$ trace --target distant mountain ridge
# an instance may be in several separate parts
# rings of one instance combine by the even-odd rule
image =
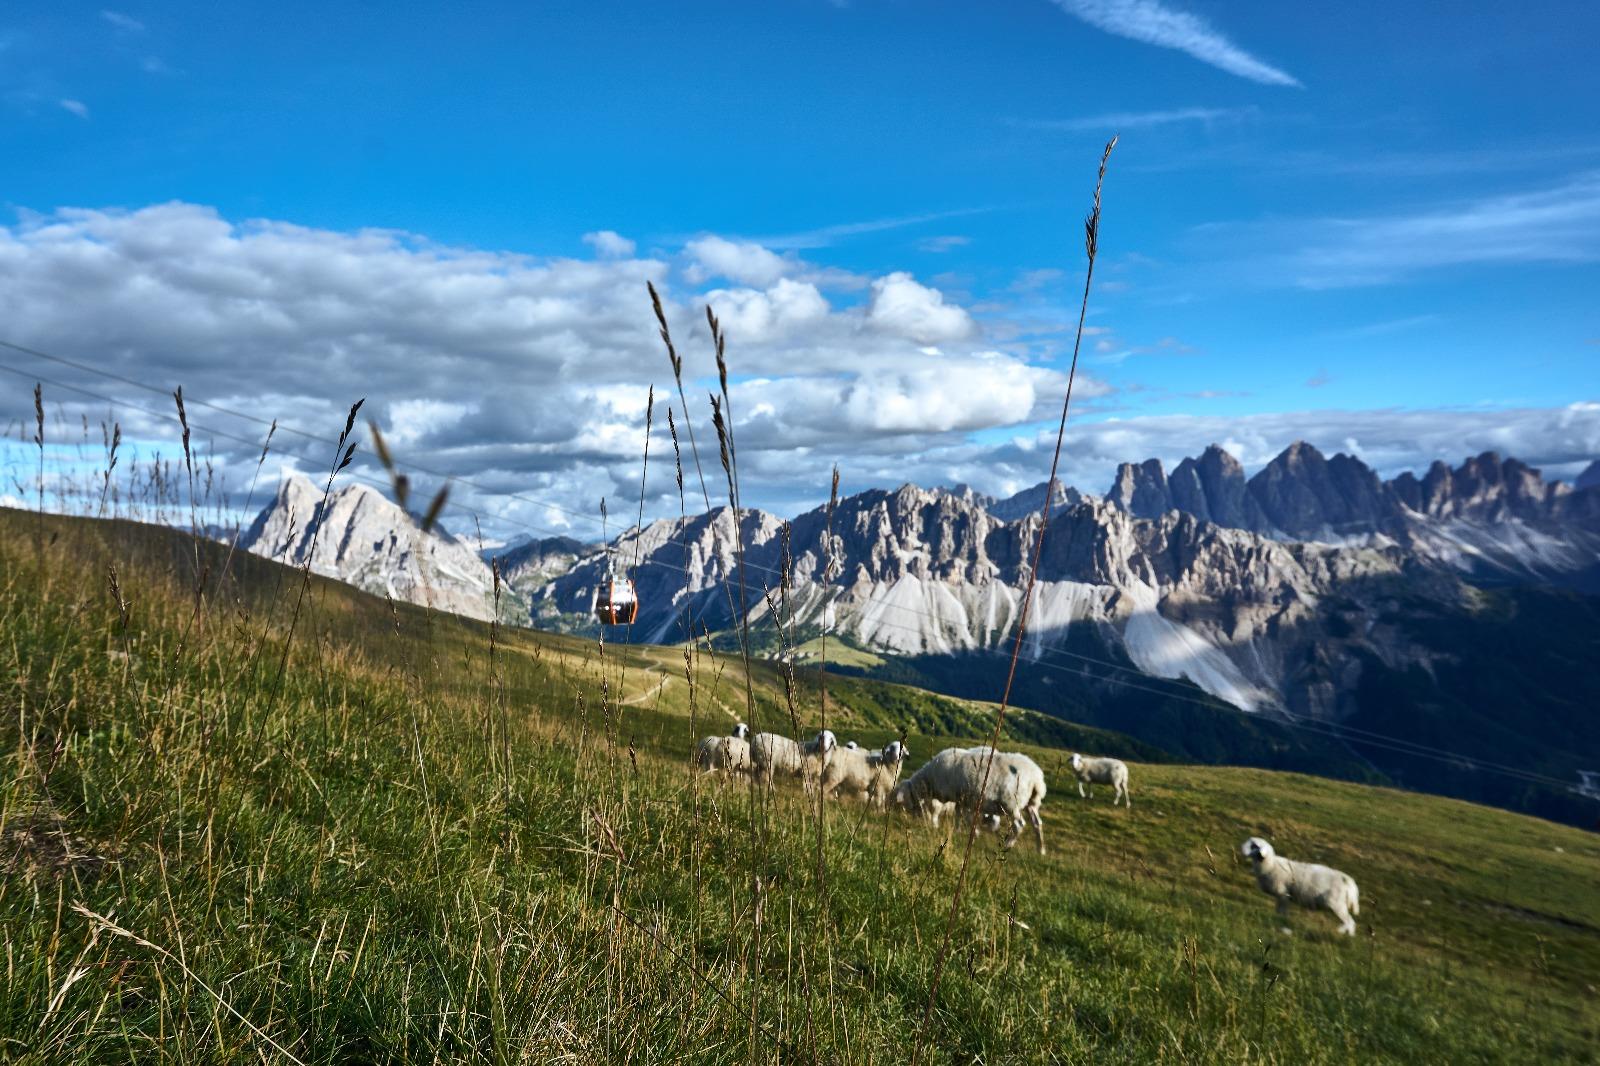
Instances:
[[[1600,487],[1553,484],[1523,463],[1489,454],[1384,481],[1359,460],[1296,443],[1249,479],[1236,459],[1215,445],[1167,473],[1158,460],[1122,465],[1104,498],[1057,485],[1031,605],[1016,703],[1136,737],[1185,757],[1348,772],[1326,761],[1328,737],[1347,727],[1410,735],[1449,751],[1520,752],[1540,772],[1571,781],[1600,764],[1593,663],[1600,654],[1600,598],[1548,591],[1552,585],[1584,590],[1600,570]],[[810,655],[820,635],[878,658],[871,672],[972,698],[991,698],[1001,681],[1029,574],[1045,484],[999,499],[966,488],[870,490],[840,499],[830,521],[823,507],[793,518],[727,508],[625,531],[609,547],[638,588],[642,608],[633,627],[611,629],[610,639],[669,643],[708,635],[728,642],[746,617],[757,653]],[[493,573],[477,553],[446,535],[420,532],[412,518],[372,489],[346,485],[322,502],[320,486],[291,477],[240,541],[245,547],[378,592],[483,619],[493,613]],[[592,598],[607,568],[604,546],[553,536],[498,549],[502,619],[561,631],[596,632]],[[1358,745],[1344,756],[1453,794],[1570,817],[1566,802],[1505,791],[1464,766]],[[1312,729],[1322,753],[1293,752],[1205,695],[1262,723]]]
[[[1385,482],[1360,459],[1340,453],[1328,458],[1309,444],[1296,441],[1247,481],[1239,461],[1215,444],[1198,457],[1183,459],[1168,477],[1159,459],[1120,465],[1107,498],[1122,511],[1147,519],[1174,509],[1217,524],[1256,532],[1274,539],[1339,543],[1392,541],[1429,560],[1452,567],[1476,579],[1498,581],[1543,581],[1600,592],[1600,476],[1583,475],[1580,486],[1545,480],[1537,469],[1487,451],[1454,467],[1436,460],[1420,478],[1409,471]]]

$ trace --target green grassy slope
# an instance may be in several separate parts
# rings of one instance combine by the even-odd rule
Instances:
[[[0,1058],[26,1062],[129,1061],[910,1061],[951,899],[962,847],[902,818],[831,803],[820,827],[797,789],[779,788],[769,803],[686,772],[691,739],[749,715],[739,663],[699,656],[692,702],[681,649],[621,648],[488,627],[399,607],[314,578],[279,680],[299,575],[254,558],[235,558],[223,582],[223,552],[151,527],[0,513],[0,923],[6,946]],[[922,1061],[1466,1062],[1597,1061],[1600,1032],[1600,838],[1569,828],[1460,802],[1267,771],[1136,762],[1132,811],[1079,799],[1061,774],[1065,751],[1017,741],[1046,767],[1048,856],[977,840]],[[1334,863],[1362,884],[1361,935],[1339,939],[1326,915],[1296,913],[1287,937],[1235,852],[1248,834],[1268,835],[1286,855]],[[907,725],[920,759],[945,741],[978,736],[984,708],[851,680],[830,685],[830,722],[868,742]],[[780,675],[762,666],[749,672],[761,722],[789,718]],[[802,693],[801,725],[818,724],[817,701]],[[110,568],[128,605],[126,624],[108,588]]]

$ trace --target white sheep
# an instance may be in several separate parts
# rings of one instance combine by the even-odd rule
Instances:
[[[811,740],[802,744],[788,737],[771,733],[758,733],[750,741],[750,758],[752,771],[757,783],[768,788],[778,774],[801,777],[808,791],[812,789],[838,748],[836,737],[831,731],[824,729]]]
[[[729,774],[749,772],[751,763],[750,757],[749,728],[744,722],[738,722],[729,736],[706,736],[698,743],[696,753],[696,766],[704,773],[719,771]]]
[[[820,787],[824,797],[841,793],[857,796],[881,810],[895,786],[905,759],[910,755],[909,747],[896,739],[877,752],[848,745],[834,752],[821,774]]]
[[[1359,914],[1359,892],[1355,881],[1348,875],[1326,866],[1286,859],[1278,856],[1267,840],[1252,836],[1241,846],[1242,853],[1251,860],[1259,887],[1277,900],[1278,915],[1286,917],[1290,901],[1309,908],[1328,910],[1340,921],[1340,933],[1353,936],[1357,927],[1353,917]]]
[[[894,801],[912,813],[930,817],[935,821],[953,805],[965,811],[976,810],[996,832],[1008,821],[1012,828],[1004,846],[1013,847],[1021,833],[1025,818],[1033,826],[1040,854],[1045,852],[1040,809],[1047,790],[1043,772],[1032,759],[1019,753],[992,752],[986,747],[967,749],[944,749],[894,790]]]
[[[843,747],[847,750],[858,750],[860,745],[853,739],[846,742]]]
[[[1073,753],[1070,762],[1077,780],[1080,797],[1085,797],[1085,784],[1099,783],[1112,785],[1115,789],[1113,806],[1122,800],[1131,809],[1131,799],[1128,792],[1129,772],[1126,764],[1119,760],[1107,757],[1085,757],[1078,753]],[[1086,795],[1092,798],[1092,787]]]

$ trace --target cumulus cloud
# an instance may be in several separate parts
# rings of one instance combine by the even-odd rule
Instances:
[[[1176,10],[1156,0],[1053,0],[1066,12],[1103,31],[1151,45],[1178,50],[1222,70],[1262,84],[1299,87],[1301,83],[1289,74],[1257,58],[1236,45],[1199,16]]]
[[[161,439],[169,435],[170,389],[183,384],[198,434],[249,471],[265,429],[227,411],[282,420],[274,450],[280,462],[316,471],[354,398],[386,429],[403,467],[459,478],[451,499],[547,527],[551,504],[579,524],[600,497],[637,494],[646,389],[654,382],[659,403],[674,390],[644,285],[656,282],[686,366],[693,417],[705,420],[704,392],[715,380],[702,308],[713,305],[729,337],[734,408],[749,499],[781,502],[811,465],[854,454],[905,455],[976,432],[1017,425],[1053,406],[1061,384],[1054,371],[1029,363],[1025,354],[993,353],[967,311],[905,273],[887,275],[865,296],[834,304],[804,265],[718,238],[698,238],[696,251],[664,260],[626,256],[618,242],[596,235],[594,260],[547,258],[439,245],[417,235],[384,230],[328,231],[268,220],[232,222],[209,207],[173,202],[132,211],[65,209],[0,228],[0,316],[9,339],[149,385],[149,392],[58,365],[30,362],[27,371],[116,397],[125,435]],[[702,287],[701,258],[760,283]],[[28,417],[32,400],[15,389],[0,396],[0,417]],[[654,471],[653,497],[669,493],[669,469]],[[78,397],[82,412],[97,420],[104,410]],[[76,402],[58,389],[51,402]]]
[[[967,311],[958,306],[946,304],[941,292],[921,285],[907,272],[895,272],[873,282],[867,313],[867,322],[875,328],[929,344],[962,339],[974,334],[975,325]]]
[[[730,337],[738,338],[740,342],[766,342],[792,336],[799,330],[815,326],[827,317],[831,308],[815,284],[783,278],[767,290],[741,289],[716,289],[706,294],[705,301],[718,315],[720,324]]]
[[[714,234],[689,241],[685,248],[685,253],[692,263],[686,273],[690,281],[698,284],[716,277],[744,285],[766,286],[800,269],[799,262],[785,258],[755,242],[729,240]]]
[[[610,230],[603,230],[584,234],[582,240],[593,248],[597,256],[607,259],[621,259],[633,256],[636,250],[636,242]]]

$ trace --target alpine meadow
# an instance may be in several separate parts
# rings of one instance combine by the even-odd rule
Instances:
[[[1231,1064],[1600,1063],[1600,404],[1592,294],[1600,280],[1600,95],[1594,10],[1562,2],[1535,21],[1475,0],[1456,10],[1237,11],[1198,0],[968,0],[558,5],[211,11],[177,0],[132,9],[28,4],[0,15],[0,420],[0,1060],[22,1064],[161,1063]]]

